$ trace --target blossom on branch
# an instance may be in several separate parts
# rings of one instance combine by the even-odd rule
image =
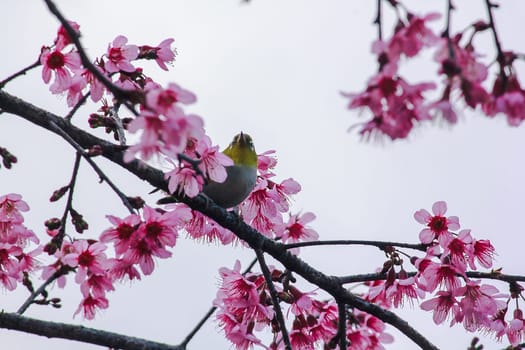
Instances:
[[[50,91],[53,93],[60,93],[67,90],[72,83],[73,72],[80,68],[81,63],[79,54],[75,51],[71,51],[67,53],[62,53],[58,48],[52,49],[45,47],[42,50],[40,57],[40,61],[42,65],[42,79],[47,85],[51,80],[52,74],[54,74],[54,80],[50,87]]]
[[[128,39],[122,35],[118,35],[108,47],[106,56],[107,60],[105,63],[104,67],[107,72],[112,73],[121,71],[128,72],[134,72],[135,68],[130,62],[138,57],[139,50],[137,45],[127,45]]]
[[[0,195],[0,285],[8,290],[14,290],[17,286],[19,282],[22,282],[25,274],[32,272],[38,267],[38,257],[42,251],[42,247],[38,246],[31,251],[28,251],[31,242],[37,244],[40,242],[37,236],[23,224],[24,220],[22,213],[28,211],[29,207],[20,194],[11,193],[6,195]]]

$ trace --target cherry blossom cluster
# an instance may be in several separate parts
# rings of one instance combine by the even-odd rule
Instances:
[[[506,322],[504,317],[507,311],[510,299],[518,300],[522,289],[518,284],[510,284],[511,295],[500,293],[496,287],[488,284],[481,284],[481,280],[473,280],[467,276],[467,267],[475,270],[480,266],[486,268],[492,268],[495,250],[489,240],[480,240],[473,238],[469,229],[464,229],[455,234],[452,230],[459,230],[459,222],[456,216],[445,217],[447,207],[445,202],[437,202],[433,205],[432,214],[423,209],[415,213],[414,218],[427,227],[420,232],[421,243],[428,244],[426,257],[419,259],[413,257],[412,261],[418,270],[418,276],[417,286],[427,292],[436,292],[435,297],[420,304],[421,308],[428,311],[432,310],[434,314],[433,319],[438,324],[450,318],[450,325],[461,322],[467,331],[480,331],[494,333],[498,339],[505,335],[513,346],[519,343],[525,331],[525,324],[521,315],[521,310],[517,304],[513,321]]]
[[[7,290],[14,290],[19,282],[24,282],[24,275],[33,272],[38,266],[36,258],[42,251],[42,248],[39,244],[39,240],[35,234],[23,224],[24,220],[22,213],[28,211],[29,207],[19,194],[0,195],[0,285]]]
[[[219,308],[216,317],[227,339],[238,349],[249,349],[256,345],[271,349],[284,349],[279,322],[274,318],[275,314],[264,277],[257,273],[240,273],[241,264],[237,261],[233,269],[220,268],[221,284],[214,305]],[[334,301],[315,298],[316,292],[302,292],[287,279],[287,274],[273,267],[271,274],[274,284],[280,287],[277,291],[280,299],[287,309],[285,313],[291,324],[290,341],[293,349],[316,349],[319,345],[331,348],[336,348],[338,333],[338,308]],[[383,344],[391,343],[393,339],[385,330],[385,325],[382,321],[375,317],[357,310],[347,309],[347,337],[351,344],[351,349],[381,349]],[[265,346],[259,337],[259,333],[269,329],[273,334],[273,339],[269,345]]]
[[[114,290],[115,281],[141,279],[141,273],[149,276],[155,269],[155,259],[165,259],[171,257],[172,253],[168,249],[175,246],[179,231],[188,221],[192,217],[189,208],[181,206],[169,212],[161,212],[145,205],[141,216],[132,214],[122,219],[114,216],[107,216],[113,226],[104,231],[100,236],[100,240],[80,239],[62,243],[60,250],[54,253],[55,261],[42,269],[42,279],[48,279],[59,270],[63,272],[58,278],[58,285],[64,288],[66,280],[66,272],[75,271],[75,282],[79,284],[83,298],[76,313],[81,313],[87,319],[94,319],[97,309],[106,309],[109,305],[106,293]],[[114,249],[114,254],[108,253],[108,245],[112,245]]]
[[[469,229],[460,230],[459,217],[446,215],[447,207],[445,202],[435,202],[431,213],[424,209],[417,211],[414,216],[417,221],[425,226],[419,234],[420,241],[427,249],[424,257],[412,256],[409,260],[417,272],[406,272],[400,252],[392,247],[385,249],[389,259],[384,265],[381,271],[387,278],[365,283],[367,290],[359,296],[386,309],[402,307],[407,302],[411,304],[418,303],[423,310],[432,311],[434,322],[439,325],[449,319],[450,326],[461,323],[467,331],[490,333],[499,339],[505,336],[514,347],[521,342],[525,331],[525,321],[522,311],[517,302],[522,296],[523,287],[514,282],[509,282],[510,295],[502,293],[494,286],[469,277],[466,269],[492,268],[495,250],[489,240],[473,238]],[[233,269],[221,268],[220,273],[222,281],[214,304],[220,309],[216,317],[227,338],[239,349],[246,349],[256,345],[264,346],[257,333],[269,327],[274,335],[273,341],[268,347],[274,349],[284,348],[278,325],[274,317],[274,310],[264,278],[261,274],[251,272],[242,275],[238,261]],[[290,324],[290,341],[294,349],[314,349],[317,344],[337,345],[338,307],[334,300],[317,300],[315,292],[303,292],[291,282],[286,273],[273,268],[271,273],[281,304],[288,304],[288,309],[285,313]],[[380,349],[383,345],[392,342],[393,338],[385,330],[385,324],[375,317],[357,310],[347,310],[347,338],[350,343],[349,349]],[[511,298],[517,303],[510,319],[506,319]]]
[[[196,102],[196,95],[174,83],[169,83],[167,87],[163,87],[144,74],[143,68],[135,66],[137,59],[154,59],[162,69],[168,70],[168,65],[175,59],[175,52],[171,47],[174,39],[166,39],[156,46],[128,44],[128,39],[121,34],[110,43],[105,54],[95,60],[93,66],[115,86],[126,92],[139,108],[138,116],[121,121],[128,132],[141,133],[139,142],[127,149],[124,159],[131,162],[138,154],[145,160],[153,158],[166,157],[174,169],[165,174],[169,181],[169,188],[172,193],[179,193],[192,197],[198,194],[202,189],[205,179],[220,182],[224,181],[226,174],[224,166],[231,165],[231,160],[218,151],[218,147],[211,144],[211,140],[204,134],[203,121],[200,116],[185,113],[183,106]],[[99,102],[105,94],[111,95],[111,91],[94,75],[92,70],[82,65],[79,55],[62,25],[59,29],[53,46],[43,47],[40,57],[43,81],[47,83],[51,82],[50,91],[56,94],[67,94],[68,106],[73,107],[83,99],[88,93],[93,102]],[[103,114],[91,114],[89,121],[92,127],[104,126],[108,132],[113,131],[117,139],[119,126],[116,120],[116,106],[104,101],[99,111]],[[74,22],[68,22],[78,33],[79,25]],[[197,170],[188,159],[198,161],[199,165]],[[181,154],[190,158],[180,159]]]
[[[489,92],[489,65],[479,61],[483,55],[475,51],[474,40],[477,35],[490,29],[497,35],[494,27],[483,21],[479,20],[460,32],[451,34],[448,22],[443,34],[439,35],[431,29],[428,22],[438,19],[440,15],[436,13],[431,13],[421,16],[410,12],[397,1],[388,1],[396,8],[397,24],[390,38],[378,40],[372,44],[372,51],[377,57],[379,68],[377,74],[371,77],[363,92],[343,94],[350,100],[349,108],[368,110],[373,118],[358,125],[362,136],[385,135],[392,139],[406,138],[417,123],[441,118],[452,125],[458,121],[454,100],[462,100],[469,108],[482,110],[486,115],[491,116],[501,113],[505,115],[510,125],[518,127],[525,118],[525,93],[520,84],[512,63],[519,57],[515,53],[502,51],[498,41],[496,46],[499,69],[493,82],[492,91]],[[421,53],[424,48],[434,48],[434,60],[438,66],[437,72],[442,78],[438,85],[434,81],[411,84],[402,75],[399,70],[400,66]],[[433,101],[428,94],[429,90],[435,90],[439,85],[441,90],[439,99]],[[405,9],[406,17],[403,18],[401,8]]]
[[[460,227],[458,216],[445,216],[447,209],[446,202],[435,202],[431,213],[424,209],[417,211],[414,216],[417,221],[426,226],[419,234],[420,241],[427,247],[425,257],[413,257],[409,260],[416,268],[418,272],[409,274],[403,267],[403,261],[396,250],[389,250],[390,260],[385,263],[381,271],[387,275],[386,280],[369,283],[369,289],[364,298],[386,308],[403,306],[406,301],[412,304],[418,300],[422,301],[420,305],[423,310],[432,311],[434,322],[439,325],[449,319],[451,325],[462,324],[466,330],[471,332],[478,331],[494,333],[497,338],[507,335],[509,342],[514,346],[520,341],[525,330],[521,309],[517,306],[512,322],[505,321],[510,295],[500,293],[496,287],[467,277],[467,268],[475,270],[480,266],[486,268],[492,267],[495,250],[490,241],[472,238],[471,230],[465,229],[456,232]],[[519,285],[511,283],[511,297],[517,300],[522,289]],[[434,297],[426,299],[427,293],[434,293]]]

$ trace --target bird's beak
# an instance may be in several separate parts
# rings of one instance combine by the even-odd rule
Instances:
[[[239,143],[244,146],[249,145],[251,140],[251,137],[247,134],[242,133],[244,132],[240,132],[239,137]]]

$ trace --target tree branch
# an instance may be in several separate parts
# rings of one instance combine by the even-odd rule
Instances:
[[[50,338],[59,338],[73,340],[108,347],[114,349],[137,350],[183,350],[182,346],[173,346],[134,337],[127,336],[116,333],[75,325],[40,320],[11,313],[0,313],[0,328],[4,328],[8,329],[21,331]]]
[[[337,334],[339,338],[339,349],[342,350],[346,350],[348,345],[347,340],[347,329],[346,325],[347,321],[346,305],[343,303],[338,303],[340,302],[337,303],[338,307],[338,313],[339,317],[338,322],[338,330]]]
[[[276,318],[279,325],[282,336],[282,339],[285,345],[285,349],[292,350],[289,335],[287,330],[286,325],[275,286],[273,283],[271,273],[265,261],[263,251],[260,249],[255,249],[258,261],[269,291],[274,309]]]
[[[38,58],[37,61],[15,73],[11,75],[2,81],[0,81],[0,89],[3,89],[7,83],[22,75],[24,75],[30,70],[40,65],[40,61]]]
[[[78,154],[82,156],[94,170],[102,181],[106,182],[110,188],[114,191],[131,214],[135,213],[133,207],[129,201],[127,196],[112,182],[98,166],[93,160],[92,157],[87,154],[81,146],[64,131],[54,123],[50,122],[52,123],[49,124],[53,131],[60,135],[77,150]],[[70,191],[72,193],[72,187]]]

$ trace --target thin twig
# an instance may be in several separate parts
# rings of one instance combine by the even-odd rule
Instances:
[[[217,309],[217,307],[216,306],[212,306],[202,318],[190,332],[181,344],[182,349],[186,349],[187,344],[191,341],[191,340],[198,332],[210,317],[214,314]]]
[[[67,186],[68,190],[68,196],[66,202],[65,209],[64,207],[64,212],[61,219],[61,224],[58,235],[54,237],[58,237],[60,246],[64,237],[67,219],[67,217],[70,212],[72,208],[73,194],[80,163],[81,158],[81,154],[77,151],[74,164],[71,178]]]
[[[276,290],[272,280],[271,274],[267,265],[265,261],[264,254],[262,250],[258,248],[254,248],[260,267],[265,279],[272,301],[274,308],[276,318],[279,325],[281,329],[282,339],[285,345],[285,349],[292,350],[292,349],[285,321],[280,305]]]
[[[485,0],[485,2],[489,19],[489,25],[493,34],[493,36],[494,42],[496,47],[498,60],[503,59],[503,52],[501,44],[496,30],[494,18],[492,10],[495,6],[490,0]]]
[[[507,77],[504,70],[505,64],[505,58],[495,25],[494,16],[492,10],[496,6],[489,0],[485,0],[486,7],[489,20],[489,25],[491,29],[493,36],[494,43],[497,51],[497,55],[496,59],[499,65],[500,70],[499,74],[502,80],[504,87],[507,82]]]
[[[33,292],[19,308],[16,312],[18,315],[22,315],[34,301],[36,297],[37,297],[44,292],[48,285],[50,284],[63,275],[67,273],[67,270],[61,268],[55,271],[40,287]]]
[[[338,309],[338,313],[339,317],[338,322],[338,329],[337,334],[339,338],[339,349],[342,350],[346,350],[348,345],[347,340],[347,333],[346,326],[347,322],[346,313],[346,304],[341,302],[337,302]]]
[[[443,33],[447,40],[448,49],[449,53],[449,56],[453,61],[455,57],[455,53],[454,49],[450,35],[451,17],[452,12],[455,8],[453,4],[452,5],[452,0],[448,0],[447,3],[447,10],[446,25],[445,29]]]
[[[107,183],[110,187],[119,197],[131,214],[135,213],[133,206],[130,203],[126,195],[121,192],[119,188],[115,185],[113,183],[98,166],[93,160],[82,148],[69,134],[60,128],[56,123],[50,122],[50,126],[76,149],[92,167],[100,178],[102,180]]]
[[[375,19],[373,23],[377,25],[378,35],[378,40],[382,41],[383,38],[382,33],[382,12],[381,1],[383,0],[377,0],[376,4],[377,10],[377,14]]]
[[[87,99],[90,95],[90,92],[87,92],[86,94],[81,97],[81,98],[70,111],[64,118],[66,120],[70,122],[73,116],[81,106],[85,103]]]
[[[7,83],[16,78],[19,76],[24,75],[30,70],[39,66],[40,65],[40,61],[38,58],[38,60],[30,65],[11,75],[2,81],[0,81],[0,89],[4,88]]]
[[[180,346],[184,349],[185,349],[187,345],[198,332],[206,322],[214,313],[217,309],[217,306],[212,306],[203,317],[184,339]],[[250,272],[253,267],[256,263],[258,259],[254,259],[248,266],[242,274],[244,275],[249,272]]]
[[[489,279],[497,280],[508,283],[515,282],[525,282],[525,276],[517,275],[513,275],[503,274],[497,271],[489,272],[467,271],[466,276],[470,278]],[[371,273],[367,274],[361,274],[337,277],[337,280],[342,284],[365,282],[383,280],[387,280],[387,275],[384,273]],[[411,277],[415,276],[418,272],[407,272],[407,276]]]
[[[315,246],[334,245],[359,245],[374,246],[379,248],[383,250],[388,247],[394,247],[407,248],[421,251],[425,252],[427,248],[427,245],[421,244],[414,244],[398,242],[371,241],[366,240],[327,240],[323,241],[312,241],[292,243],[288,244],[284,244],[285,249],[290,249],[294,248]]]

